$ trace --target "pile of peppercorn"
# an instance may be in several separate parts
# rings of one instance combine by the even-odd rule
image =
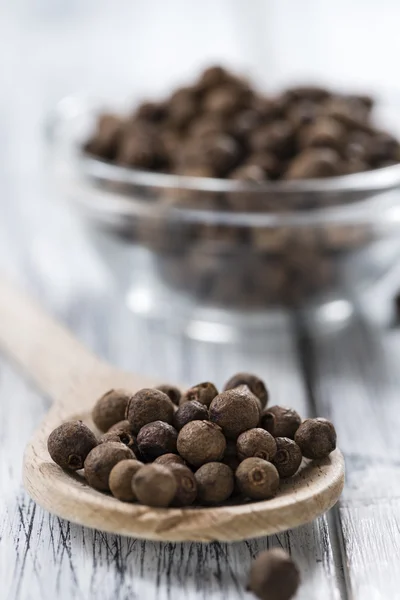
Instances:
[[[117,498],[124,501],[138,501],[143,504],[158,507],[220,504],[235,496],[237,500],[263,500],[273,497],[278,490],[280,478],[292,477],[299,469],[303,456],[308,459],[321,459],[326,457],[336,448],[336,433],[332,424],[325,419],[307,419],[303,421],[295,410],[278,406],[267,407],[268,393],[264,382],[255,375],[239,372],[227,382],[221,394],[211,382],[200,383],[182,394],[176,387],[162,386],[152,389],[143,389],[133,394],[121,389],[109,391],[98,400],[93,409],[92,416],[95,426],[104,433],[98,440],[92,431],[80,421],[63,423],[49,435],[48,448],[51,458],[64,469],[75,471],[83,468],[87,482],[94,488],[105,492],[110,491]]]
[[[372,97],[359,95],[339,94],[321,87],[309,86],[291,88],[276,97],[266,97],[257,92],[247,81],[216,65],[205,70],[193,86],[179,88],[166,101],[142,103],[128,118],[106,112],[99,117],[96,131],[83,147],[87,153],[124,166],[191,176],[228,178],[238,180],[259,182],[282,179],[289,180],[328,177],[365,171],[393,164],[400,161],[399,142],[390,134],[375,127],[371,121]]]

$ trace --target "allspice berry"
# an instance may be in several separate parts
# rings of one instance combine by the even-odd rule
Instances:
[[[137,446],[135,437],[132,433],[130,429],[129,423],[126,421],[119,421],[120,425],[118,427],[115,425],[111,427],[109,431],[101,436],[99,440],[100,443],[103,443],[111,441],[118,442],[122,443],[129,447],[134,453],[137,451]]]
[[[113,425],[108,429],[107,433],[112,432],[116,430],[123,430],[127,432],[131,433],[131,429],[130,424],[128,420],[124,419],[124,420],[119,421]]]
[[[294,439],[295,434],[301,423],[301,416],[293,409],[276,405],[271,407],[270,407],[262,414],[261,421],[261,426],[275,437],[286,437]]]
[[[176,452],[177,436],[177,431],[169,424],[162,421],[154,421],[142,427],[137,436],[137,443],[140,454],[148,461],[152,461],[156,458],[164,454]]]
[[[315,147],[332,148],[340,152],[343,148],[345,144],[347,136],[347,132],[344,126],[334,119],[327,117],[321,117],[309,126],[303,128],[299,135],[299,144],[300,148]]]
[[[277,450],[277,445],[273,436],[265,430],[261,428],[253,428],[242,433],[237,440],[237,452],[238,458],[242,461],[247,458],[252,457],[258,457],[271,462],[274,458]]]
[[[172,464],[179,464],[185,466],[186,466],[186,464],[182,457],[177,454],[169,453],[161,455],[154,460],[154,464],[158,464],[166,466],[168,466]]]
[[[302,454],[298,445],[291,439],[284,437],[279,437],[275,439],[277,448],[277,451],[273,460],[272,461],[278,471],[280,478],[287,478],[293,476],[299,468],[302,460]]]
[[[90,451],[97,446],[98,442],[93,432],[85,425],[80,421],[70,421],[62,424],[52,431],[48,438],[47,447],[52,460],[64,469],[76,471],[82,468],[85,460]]]
[[[170,463],[168,466],[175,478],[177,486],[177,490],[170,506],[179,507],[189,506],[194,503],[197,495],[197,485],[194,474],[192,472],[187,466],[175,463]]]
[[[210,420],[221,427],[224,434],[228,439],[236,439],[242,432],[257,426],[260,418],[259,407],[257,400],[251,392],[245,386],[239,388],[228,390],[215,397],[210,406],[209,413]]]
[[[128,403],[133,393],[123,389],[112,389],[98,399],[92,411],[92,418],[94,423],[99,430],[103,432],[107,431],[116,423],[125,419],[125,413]]]
[[[219,426],[208,421],[192,421],[185,425],[178,434],[177,447],[179,453],[185,461],[194,466],[198,467],[208,462],[217,461],[222,460],[226,446],[226,440]]]
[[[260,458],[252,457],[244,460],[239,466],[235,473],[237,485],[244,496],[255,500],[263,500],[273,497],[277,492],[279,485],[279,475],[277,470],[274,465]]]
[[[341,163],[339,154],[334,150],[330,148],[308,148],[296,156],[291,162],[283,178],[290,180],[316,178],[322,178],[335,176],[340,174],[341,170]]]
[[[109,491],[109,476],[112,469],[119,461],[126,459],[133,459],[134,455],[130,449],[122,443],[112,442],[97,445],[88,455],[84,463],[85,477],[90,486],[101,491]]]
[[[171,401],[165,393],[155,389],[148,389],[146,388],[139,391],[130,398],[126,411],[126,418],[130,423],[133,433],[137,434],[144,425],[156,421],[162,421],[171,424],[173,420],[174,409]]]
[[[144,466],[142,462],[132,459],[126,459],[117,463],[111,470],[109,478],[109,488],[114,497],[122,501],[128,502],[132,502],[136,500],[136,497],[132,487],[132,481],[133,477],[142,466]]]
[[[197,493],[198,499],[201,504],[216,504],[224,502],[232,495],[234,487],[234,477],[232,469],[226,464],[218,462],[210,462],[200,467],[195,473],[195,479],[197,483]]]
[[[222,67],[218,65],[207,68],[202,74],[197,85],[198,89],[203,90],[208,90],[223,84],[227,82],[232,80],[232,75]]]
[[[210,382],[203,382],[191,388],[184,393],[181,398],[180,403],[182,405],[190,401],[196,401],[208,407],[211,403],[214,398],[218,395],[218,391],[216,387]]]
[[[314,419],[306,419],[299,427],[295,435],[295,441],[299,447],[304,457],[311,459],[321,459],[327,457],[336,447],[336,440],[337,438],[335,429],[332,423],[326,419],[322,418],[316,418]]]
[[[206,405],[202,404],[196,400],[192,400],[194,401],[187,402],[179,407],[177,411],[175,412],[173,422],[175,428],[179,431],[185,425],[189,422],[196,420],[208,420],[208,409]]]
[[[119,441],[135,452],[137,451],[136,436],[133,435],[130,423],[125,418],[123,421],[119,421],[108,430],[100,439],[100,441],[104,441],[104,438],[108,439],[111,441],[115,441],[108,437],[110,433],[111,434],[115,434],[119,437]]]
[[[175,386],[174,386],[167,384],[162,384],[164,385],[160,385],[155,388],[166,394],[175,405],[179,405],[179,402],[181,397],[181,393],[180,389]]]
[[[290,600],[295,595],[300,583],[300,577],[299,572],[295,564],[287,553],[283,549],[275,548],[260,553],[253,562],[251,567],[248,586],[248,590],[252,591],[256,596],[262,600]]]
[[[242,385],[247,385],[253,394],[259,399],[264,409],[268,401],[269,394],[264,382],[260,378],[255,375],[248,373],[242,372],[236,374],[230,378],[227,382],[224,387],[224,391],[228,390],[233,389]]]
[[[174,499],[177,489],[177,485],[176,480],[170,469],[162,465],[156,464],[150,464],[142,467],[133,478],[132,483],[133,491],[141,504],[154,507],[168,507]]]

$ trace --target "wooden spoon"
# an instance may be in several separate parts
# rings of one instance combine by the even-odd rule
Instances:
[[[169,509],[156,509],[136,504],[123,503],[86,485],[83,477],[65,472],[51,461],[47,449],[47,437],[52,430],[64,420],[80,419],[92,426],[90,412],[95,400],[107,390],[114,387],[126,387],[134,391],[143,387],[154,386],[156,382],[118,370],[103,362],[88,351],[65,329],[54,321],[29,299],[3,278],[0,282],[0,345],[55,402],[27,447],[24,456],[23,474],[24,484],[31,497],[45,509],[61,517],[82,525],[123,535],[165,541],[232,541],[272,534],[309,522],[332,507],[340,496],[344,483],[344,461],[339,449],[332,453],[328,459],[313,463],[304,463],[296,476],[281,483],[278,495],[271,500],[253,503],[205,508]]]

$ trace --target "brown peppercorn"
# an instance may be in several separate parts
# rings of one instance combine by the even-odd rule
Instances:
[[[109,430],[116,423],[125,419],[125,413],[129,400],[132,396],[132,393],[124,389],[112,389],[104,394],[101,398],[98,399],[92,411],[92,418],[95,425],[100,431],[105,432]]]
[[[123,130],[124,124],[122,119],[116,115],[105,113],[100,116],[97,125],[97,130],[91,138],[86,144],[84,148],[86,152],[90,153],[105,159],[112,160],[115,158],[118,146]]]
[[[255,165],[261,167],[266,174],[268,179],[272,179],[273,180],[278,178],[282,170],[282,166],[281,163],[273,154],[265,152],[251,154],[247,159],[246,162],[247,165]]]
[[[160,385],[155,388],[166,394],[175,405],[179,405],[179,403],[181,396],[181,390],[175,386],[165,384],[161,385]]]
[[[144,465],[136,474],[133,478],[132,483],[133,491],[141,504],[154,507],[168,507],[174,499],[177,489],[177,485],[176,480],[170,469],[162,465],[156,464]]]
[[[143,102],[137,109],[134,115],[134,119],[148,121],[153,123],[157,123],[164,119],[166,115],[166,104],[162,102]]]
[[[285,437],[294,439],[295,434],[301,423],[301,417],[294,409],[275,405],[270,407],[263,412],[261,419],[261,427],[270,433],[275,437]]]
[[[295,564],[287,553],[283,549],[275,548],[260,553],[252,563],[250,572],[249,581],[247,589],[253,592],[256,596],[262,600],[290,600],[295,595],[300,583],[300,577],[299,572]]]
[[[130,423],[133,433],[137,434],[144,425],[156,421],[162,421],[171,424],[173,420],[174,408],[172,402],[166,394],[158,390],[145,388],[139,391],[130,398],[126,411],[126,418]]]
[[[320,102],[330,96],[330,91],[325,88],[315,85],[302,85],[289,88],[286,93],[293,100],[297,101],[306,99],[311,100],[316,102]]]
[[[194,120],[190,126],[189,135],[190,139],[199,139],[210,136],[214,136],[222,133],[222,134],[227,132],[225,127],[224,120],[220,115],[215,115],[207,114],[199,117]]]
[[[281,102],[279,98],[266,97],[256,96],[253,100],[252,106],[259,114],[263,123],[270,123],[284,117],[284,107]]]
[[[250,165],[243,165],[237,168],[229,174],[229,178],[234,180],[241,181],[257,183],[268,180],[268,177],[265,171],[258,165]]]
[[[108,433],[115,431],[120,431],[122,430],[128,432],[126,433],[131,433],[131,429],[130,424],[128,420],[124,419],[124,420],[119,421],[110,427],[107,432]]]
[[[204,382],[194,386],[188,390],[183,394],[181,398],[180,403],[182,405],[188,402],[195,401],[200,403],[209,407],[213,399],[218,395],[218,391],[216,387],[210,382]]]
[[[212,66],[204,70],[196,86],[199,89],[203,90],[207,90],[218,86],[224,83],[231,81],[233,78],[232,74],[219,65],[215,65],[217,66]]]
[[[223,456],[226,446],[226,440],[219,426],[208,421],[191,421],[184,426],[178,434],[177,447],[178,451],[182,458],[192,465],[198,467],[208,462],[221,460]]]
[[[48,451],[53,461],[58,464],[61,468],[75,471],[81,469],[87,456],[93,448],[97,446],[98,442],[93,432],[85,425],[80,421],[70,421],[62,424],[52,431],[49,436],[47,444]]]
[[[311,459],[321,459],[327,457],[336,447],[336,440],[337,438],[335,429],[332,423],[326,419],[322,418],[317,418],[313,419],[305,419],[296,432],[294,440],[299,446],[304,457]]]
[[[312,124],[316,120],[318,113],[318,105],[314,102],[308,100],[304,100],[297,103],[290,107],[287,114],[287,118],[296,132],[301,129],[305,126]]]
[[[117,463],[112,469],[109,476],[109,488],[114,497],[122,501],[131,502],[137,500],[132,488],[132,481],[133,477],[142,466],[144,466],[142,462],[132,459],[126,459]]]
[[[147,424],[141,428],[137,436],[137,443],[139,451],[146,461],[152,461],[159,456],[164,454],[176,452],[177,432],[174,427],[167,423],[159,420]]]
[[[385,132],[376,132],[376,134],[372,136],[369,146],[367,156],[368,163],[373,167],[381,166],[382,164],[392,160],[395,162],[400,162],[400,146],[398,140],[390,134]]]
[[[261,117],[260,112],[252,108],[248,108],[236,114],[233,121],[232,129],[232,133],[237,139],[241,141],[246,142],[249,135],[259,126],[261,121]]]
[[[128,447],[121,443],[115,442],[109,442],[97,445],[88,455],[84,463],[85,477],[90,486],[101,491],[109,491],[109,476],[112,469],[121,460],[134,458],[134,454]]]
[[[273,436],[265,430],[260,428],[253,428],[255,429],[250,429],[242,433],[237,440],[237,452],[238,458],[242,461],[249,457],[258,457],[268,461],[273,461],[277,450],[276,442]]]
[[[183,426],[192,421],[199,420],[208,420],[208,409],[206,405],[201,403],[196,400],[193,400],[181,405],[174,415],[173,424],[177,431],[181,430]]]
[[[294,147],[294,139],[293,130],[289,122],[281,120],[273,122],[255,130],[251,137],[250,144],[253,152],[270,152],[283,159],[288,158],[293,155]]]
[[[250,89],[243,86],[237,86],[229,84],[219,86],[209,91],[205,97],[203,107],[205,112],[218,115],[225,117],[231,117],[244,108],[247,108],[251,99],[251,93]]]
[[[124,135],[120,143],[116,159],[116,163],[126,166],[136,167],[146,169],[153,169],[160,168],[166,161],[165,151],[160,136],[153,131],[150,127],[136,127],[127,130]]]
[[[335,150],[328,148],[309,148],[297,155],[291,162],[283,178],[290,180],[314,178],[321,178],[339,175],[341,171],[341,164],[339,155]]]
[[[349,101],[349,99],[345,97],[336,95],[325,100],[320,107],[322,114],[332,118],[343,124],[348,130],[360,130],[371,131],[372,127],[367,121],[368,113],[368,109],[359,102]]]
[[[182,457],[177,454],[169,453],[161,455],[154,460],[154,464],[158,464],[166,466],[168,466],[171,464],[179,464],[185,466],[186,466],[186,464]]]
[[[223,176],[237,165],[240,155],[240,148],[237,141],[231,136],[223,133],[194,140],[189,140],[182,149],[182,155],[181,159],[182,167],[200,167],[210,167],[214,172],[215,176]]]
[[[251,457],[245,459],[239,466],[235,473],[236,481],[241,492],[246,497],[256,500],[262,500],[270,498],[274,496],[279,486],[279,475],[277,469],[269,462],[257,457]]]
[[[217,462],[210,462],[200,467],[195,473],[195,479],[197,483],[197,493],[198,499],[201,504],[215,504],[225,502],[232,494],[234,487],[234,479],[233,472],[229,466],[225,464]]]
[[[215,173],[214,169],[210,166],[191,166],[180,168],[178,174],[187,177],[194,177],[211,178],[215,177]],[[190,202],[191,206],[195,202],[201,202],[206,199],[206,195],[200,195],[199,191],[187,190],[180,190],[181,194],[174,191],[174,203],[178,204],[178,201],[183,204]],[[209,194],[211,200],[212,195],[213,194]],[[200,196],[201,200],[198,200]]]
[[[332,148],[340,152],[343,148],[345,144],[347,133],[345,127],[335,120],[331,118],[321,117],[312,124],[301,131],[298,139],[300,148],[317,147],[323,147]]]
[[[171,99],[168,106],[168,123],[175,128],[179,130],[182,130],[187,127],[190,123],[197,115],[199,106],[197,101],[190,89],[182,89],[177,92]]]
[[[348,95],[347,97],[347,101],[351,103],[352,102],[360,105],[368,112],[371,110],[374,104],[374,100],[371,96],[362,94],[364,95]]]
[[[238,387],[242,385],[247,385],[251,392],[259,399],[261,403],[263,408],[265,407],[268,402],[269,394],[264,382],[260,378],[255,375],[248,373],[242,372],[234,375],[228,380],[224,387],[224,391]]]
[[[99,438],[99,443],[116,442],[122,443],[132,450],[133,454],[137,451],[137,447],[136,440],[132,433],[128,432],[123,429],[119,430],[117,429],[112,430],[114,431],[110,431],[102,435],[100,439]]]
[[[272,461],[272,462],[278,471],[280,477],[285,478],[293,476],[297,471],[300,466],[302,459],[302,454],[299,447],[292,439],[285,437],[278,437],[274,440],[276,441],[277,451]]]
[[[181,507],[192,505],[195,500],[197,495],[197,485],[194,474],[192,472],[187,466],[175,463],[169,463],[168,466],[175,478],[177,485],[177,490],[170,506]]]
[[[210,406],[209,413],[210,421],[220,426],[225,436],[229,439],[236,439],[242,432],[252,428],[257,427],[260,417],[258,400],[246,387],[242,387],[225,391],[215,397]]]

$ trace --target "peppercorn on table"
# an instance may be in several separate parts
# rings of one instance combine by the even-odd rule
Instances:
[[[317,337],[293,314],[288,314],[286,330],[279,339],[267,339],[257,345],[253,339],[244,339],[241,345],[211,345],[179,335],[169,323],[163,326],[132,317],[97,262],[82,232],[64,207],[59,205],[45,184],[45,154],[39,132],[48,108],[64,94],[104,77],[104,70],[112,40],[107,37],[114,29],[115,45],[123,55],[122,32],[130,39],[141,34],[140,20],[107,17],[105,27],[103,2],[94,2],[92,15],[88,3],[67,3],[64,8],[66,20],[58,19],[54,3],[30,3],[30,8],[18,14],[19,1],[4,9],[0,21],[0,64],[3,77],[0,104],[0,127],[3,143],[0,149],[0,268],[11,275],[101,356],[120,366],[169,381],[195,383],[208,379],[220,385],[233,373],[246,370],[259,374],[268,383],[273,403],[294,406],[300,413],[331,418],[338,432],[338,443],[346,459],[347,482],[340,502],[330,513],[307,525],[276,536],[232,544],[158,543],[120,537],[76,526],[46,513],[31,501],[22,487],[21,468],[23,449],[51,403],[41,395],[0,355],[0,598],[6,600],[125,600],[134,598],[188,600],[251,599],[245,588],[251,561],[261,549],[275,547],[287,549],[300,569],[302,581],[297,600],[394,600],[400,597],[400,572],[398,568],[400,541],[399,385],[400,329],[368,325],[360,318],[344,330]],[[121,61],[121,65],[107,65],[113,76],[105,78],[104,89],[124,78],[130,61]],[[342,3],[346,12],[359,12],[362,3]],[[304,3],[292,3],[291,11],[296,23]],[[384,27],[393,23],[393,39],[399,20],[388,14]],[[136,3],[111,3],[129,12]],[[202,6],[212,12],[216,3],[203,1]],[[85,38],[96,39],[93,52]],[[371,11],[375,40],[379,33]],[[382,64],[380,69],[388,75],[389,66]],[[96,52],[101,48],[105,50],[100,60]],[[82,27],[89,12],[92,20]],[[358,28],[368,33],[372,27]]]

